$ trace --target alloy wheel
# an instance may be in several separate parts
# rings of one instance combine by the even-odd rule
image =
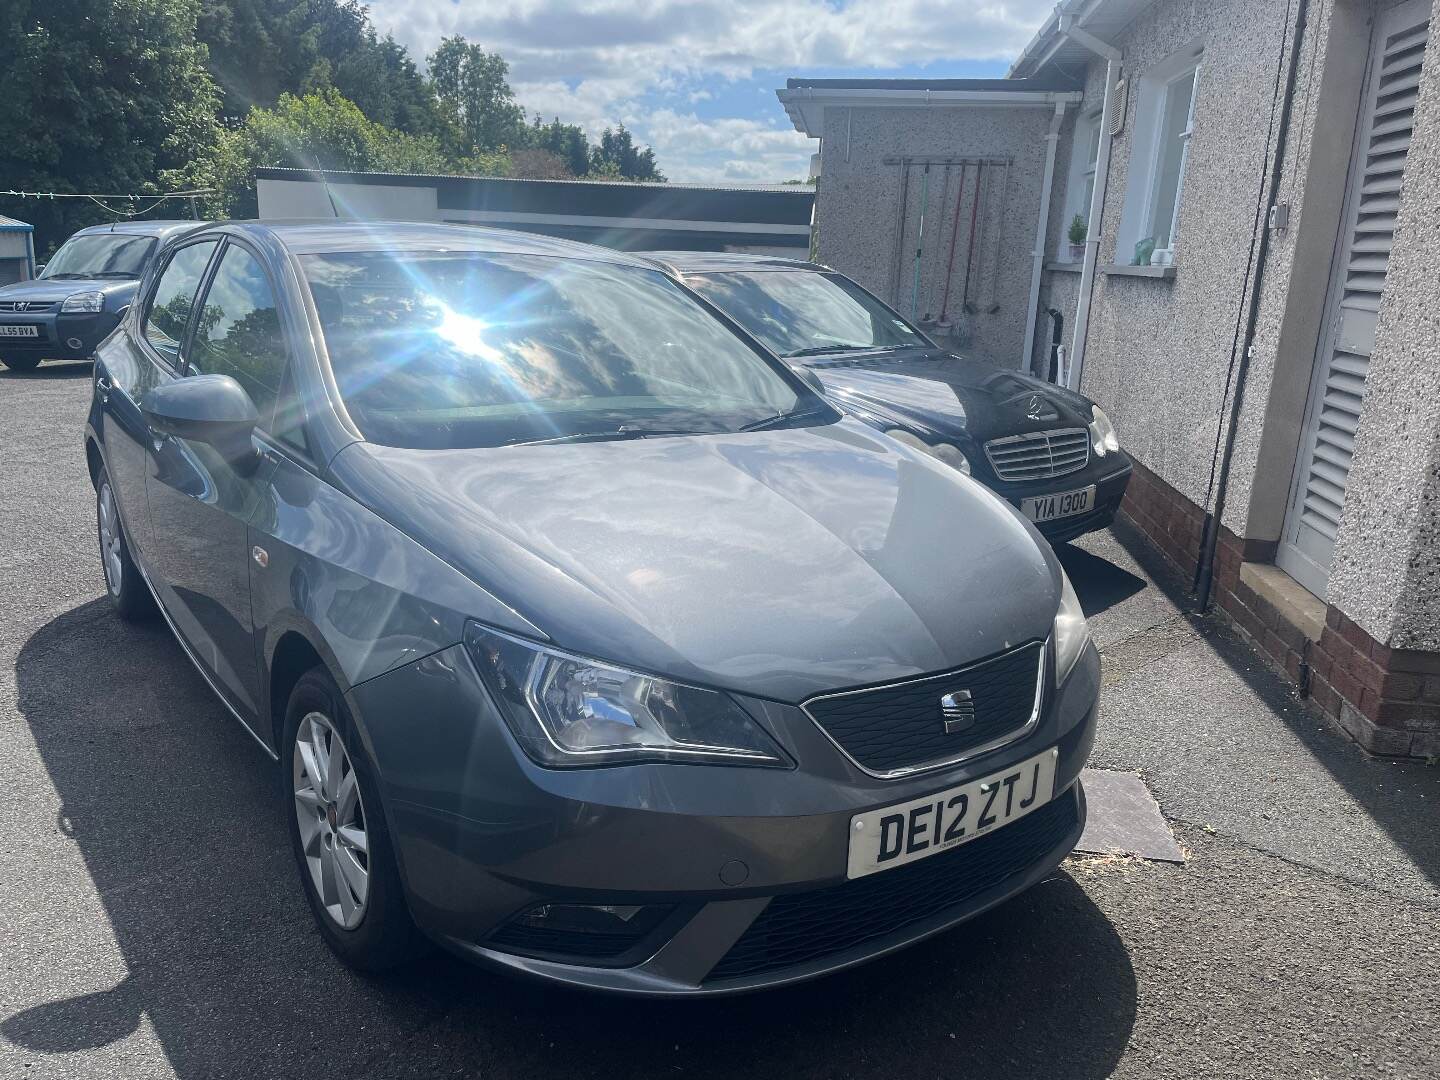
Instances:
[[[300,837],[312,883],[324,909],[337,926],[349,930],[356,928],[365,915],[369,886],[369,855],[365,813],[356,773],[338,730],[322,712],[309,712],[299,722],[293,755],[294,797]]]
[[[110,483],[106,480],[101,486],[98,501],[98,518],[99,540],[106,583],[112,595],[120,596],[123,584],[123,567],[121,547],[121,531],[116,504]]]

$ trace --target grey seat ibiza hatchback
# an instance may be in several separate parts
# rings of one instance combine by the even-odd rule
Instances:
[[[84,444],[96,491],[103,576],[122,617],[159,610],[209,684],[279,768],[299,877],[321,932],[342,961],[369,971],[401,964],[428,941],[502,968],[594,989],[653,995],[709,995],[787,983],[843,968],[924,939],[1047,876],[1077,841],[1086,809],[1078,775],[1093,742],[1100,667],[1077,598],[1047,544],[1002,499],[940,462],[832,409],[809,385],[680,283],[626,254],[530,235],[461,227],[335,223],[205,225],[164,248],[120,327],[99,349]]]

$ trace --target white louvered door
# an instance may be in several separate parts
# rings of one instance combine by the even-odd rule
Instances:
[[[1423,59],[1429,35],[1430,0],[1412,0],[1378,15],[1363,105],[1358,119],[1356,152],[1349,175],[1345,214],[1308,403],[1306,420],[1277,564],[1316,595],[1324,598],[1344,500],[1365,383],[1390,256]]]

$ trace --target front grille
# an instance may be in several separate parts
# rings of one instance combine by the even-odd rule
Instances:
[[[1039,683],[1045,660],[1045,644],[1036,642],[962,669],[901,683],[811,698],[801,707],[862,769],[881,776],[954,760],[1012,740],[1027,730],[1035,716]],[[969,690],[975,723],[962,731],[947,733],[941,706],[942,696]]]
[[[866,944],[954,909],[958,918],[964,905],[1016,875],[1024,873],[1064,841],[1077,823],[1077,798],[1069,791],[1043,807],[985,837],[908,865],[822,889],[775,897],[706,978],[707,982],[753,976],[810,962]]]
[[[0,312],[12,312],[39,313],[49,311],[56,307],[58,302],[30,301],[0,301]]]
[[[1083,469],[1088,463],[1090,447],[1090,433],[1083,428],[1029,433],[995,439],[985,443],[986,454],[998,477],[1006,481],[1025,481],[1052,478]]]

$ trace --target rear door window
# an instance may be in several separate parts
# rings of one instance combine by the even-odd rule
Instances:
[[[151,347],[170,363],[178,364],[182,344],[202,278],[218,241],[208,240],[185,246],[174,252],[160,277],[144,322],[144,335]]]
[[[258,260],[246,248],[233,243],[227,246],[203,300],[188,360],[189,373],[227,374],[241,384],[252,399],[263,422],[268,428],[285,374],[287,354],[276,301],[270,282]]]

